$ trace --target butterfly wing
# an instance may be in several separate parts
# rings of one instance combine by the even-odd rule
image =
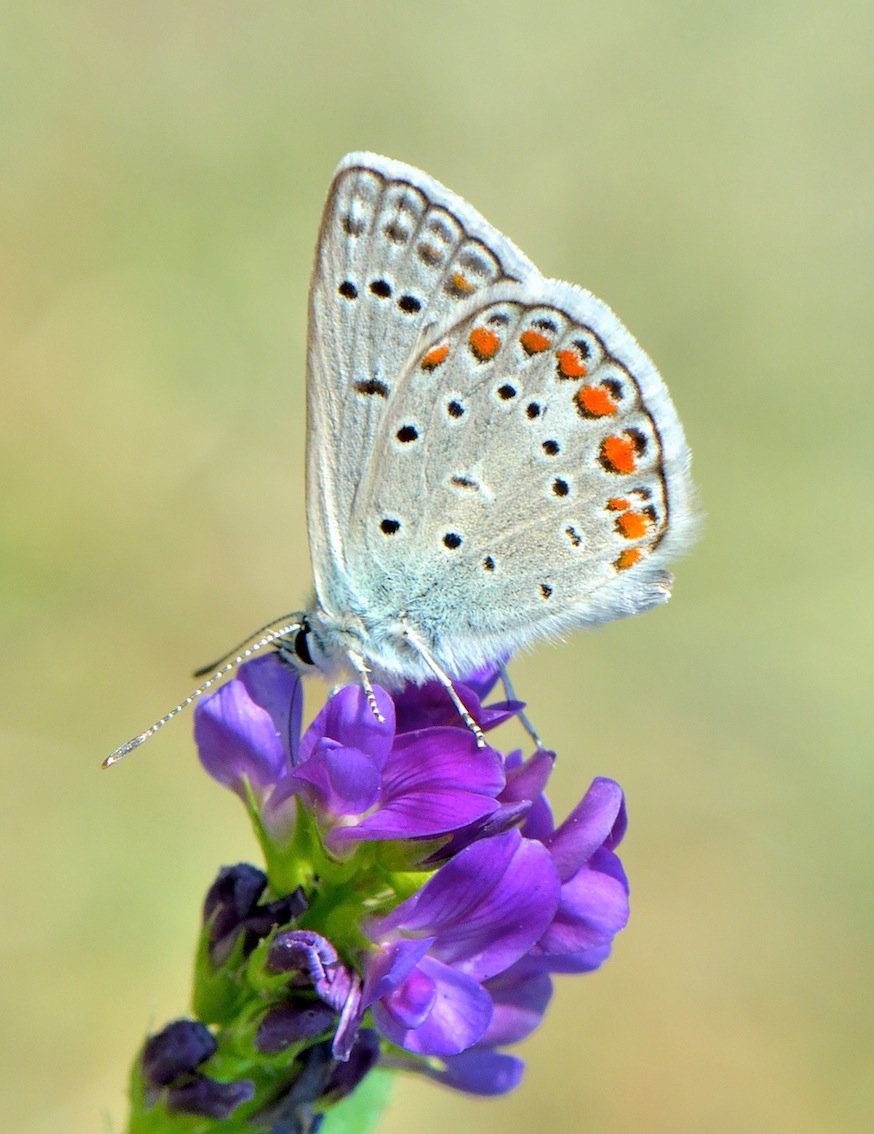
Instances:
[[[374,464],[376,439],[404,368],[425,329],[454,319],[452,314],[485,288],[502,281],[511,288],[539,276],[532,264],[507,240],[456,195],[417,169],[371,154],[354,152],[343,159],[334,175],[322,219],[310,291],[308,369],[307,520],[317,598],[322,609],[336,616],[362,603],[356,601],[362,589],[369,591],[374,580],[361,577],[363,547],[354,532],[353,505],[361,483]],[[356,562],[350,571],[347,548],[351,541],[356,547]]]
[[[666,388],[653,364],[608,307],[586,291],[568,284],[533,276],[518,286],[497,285],[479,294],[420,342],[399,376],[370,445],[371,456],[353,506],[346,552],[348,570],[366,587],[361,599],[377,625],[408,625],[448,673],[458,676],[541,638],[637,612],[669,598],[670,578],[662,564],[689,541],[692,511],[688,447]],[[389,650],[381,664],[414,677],[414,667]]]

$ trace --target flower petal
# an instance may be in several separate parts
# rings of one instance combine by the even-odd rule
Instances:
[[[457,1055],[446,1058],[441,1069],[427,1065],[420,1068],[423,1073],[444,1086],[469,1093],[484,1096],[493,1096],[506,1093],[516,1088],[521,1081],[525,1066],[524,1061],[518,1057],[489,1049],[476,1047]]]
[[[499,1046],[517,1042],[526,1037],[539,1026],[552,996],[553,984],[547,972],[533,973],[514,967],[486,982],[485,986],[493,1001],[494,1011],[490,1025],[480,1043]]]
[[[524,954],[540,937],[550,923],[559,901],[559,882],[550,856],[541,843],[524,840],[516,830],[474,843],[442,866],[423,888],[382,919],[373,919],[364,929],[376,942],[396,930],[409,936],[427,932],[438,937],[431,954],[480,981],[502,971]]]
[[[386,1012],[390,1014],[396,1026],[405,1029],[418,1028],[428,1016],[433,1008],[437,993],[435,981],[417,966],[405,979],[400,986],[381,1001]]]
[[[623,791],[618,784],[609,779],[600,777],[595,779],[580,803],[552,835],[545,840],[551,852],[563,883],[569,878],[604,844],[611,850],[620,841],[626,825]]]
[[[383,791],[379,808],[355,827],[343,827],[334,833],[336,840],[428,837],[449,832],[489,815],[499,807],[494,798],[505,783],[500,755],[491,748],[479,749],[470,731],[447,728],[434,728],[399,736],[383,771]]]
[[[379,951],[369,955],[366,961],[366,974],[362,998],[362,1008],[367,1009],[378,999],[388,996],[406,979],[434,942],[434,937],[426,937],[415,940],[401,939],[386,946]]]
[[[420,963],[420,970],[433,982],[435,993],[432,1009],[424,1021],[416,1028],[406,1029],[401,1026],[384,1001],[377,1001],[373,1006],[373,1015],[378,1027],[389,1040],[413,1052],[426,1055],[454,1055],[473,1045],[485,1031],[492,1016],[492,1001],[480,984],[455,969],[425,956]],[[401,989],[391,997],[403,995]]]
[[[395,695],[398,734],[429,727],[444,726],[466,728],[457,708],[442,684],[432,681],[421,686],[409,685]],[[497,680],[497,670],[481,671],[468,681],[454,682],[455,691],[470,714],[483,731],[491,729],[516,715],[524,706],[523,702],[509,701],[483,706],[482,701]]]
[[[612,939],[627,923],[629,910],[627,892],[621,883],[609,875],[583,867],[575,877],[563,885],[561,900],[554,920],[539,943],[545,955],[572,954],[611,943]]]
[[[373,690],[383,721],[377,720],[361,687],[350,684],[332,695],[306,732],[301,742],[298,755],[298,764],[309,759],[317,743],[326,737],[346,747],[353,747],[364,751],[373,758],[377,766],[381,769],[391,749],[395,732],[395,709],[390,695],[376,685]]]
[[[300,676],[274,652],[253,659],[240,666],[236,677],[241,681],[253,702],[263,708],[272,717],[278,736],[292,761],[299,743],[303,706],[303,688]]]
[[[253,701],[242,681],[235,678],[224,685],[215,693],[204,698],[196,705],[194,732],[201,762],[209,775],[245,798],[243,783],[244,776],[255,789],[268,787],[277,781],[289,768],[289,758],[269,712]]]
[[[345,746],[330,738],[321,738],[308,758],[298,765],[291,778],[301,798],[312,807],[335,818],[360,816],[377,803],[381,794],[381,775],[374,759],[370,754],[357,748]]]

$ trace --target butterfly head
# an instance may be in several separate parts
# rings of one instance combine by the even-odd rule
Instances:
[[[306,615],[302,615],[298,626],[277,640],[276,647],[282,659],[300,673],[326,673],[331,667],[319,634],[314,628],[312,622]]]

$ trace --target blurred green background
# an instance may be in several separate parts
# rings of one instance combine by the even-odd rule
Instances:
[[[296,607],[309,587],[303,491],[305,311],[312,248],[330,173],[344,151],[369,148],[419,165],[467,198],[550,274],[585,284],[613,306],[661,367],[687,429],[706,520],[701,541],[680,564],[670,606],[518,660],[514,681],[561,758],[552,789],[562,816],[595,773],[617,777],[628,791],[631,825],[624,856],[633,884],[633,919],[601,974],[562,982],[542,1030],[523,1048],[530,1065],[522,1088],[502,1101],[472,1102],[416,1080],[401,1084],[381,1134],[457,1129],[654,1134],[869,1131],[874,1098],[872,947],[872,414],[874,10],[870,3],[576,2],[148,2],[10,0],[0,11],[0,224],[2,375],[2,938],[3,1127],[21,1134],[120,1130],[128,1063],[146,1031],[185,1011],[200,899],[219,865],[256,856],[241,807],[199,771],[186,719],[108,775],[100,759],[190,691],[189,673],[270,617]],[[325,692],[309,685],[310,713]]]

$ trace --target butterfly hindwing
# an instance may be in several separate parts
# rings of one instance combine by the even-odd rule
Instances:
[[[397,380],[374,442],[370,463],[356,498],[347,553],[350,572],[368,588],[362,596],[368,610],[387,621],[402,616],[449,672],[458,674],[546,636],[642,610],[668,597],[670,578],[660,565],[683,542],[689,506],[688,453],[677,416],[655,367],[611,312],[588,292],[557,281],[536,279],[519,288],[493,287],[468,304],[455,323],[432,329]]]

